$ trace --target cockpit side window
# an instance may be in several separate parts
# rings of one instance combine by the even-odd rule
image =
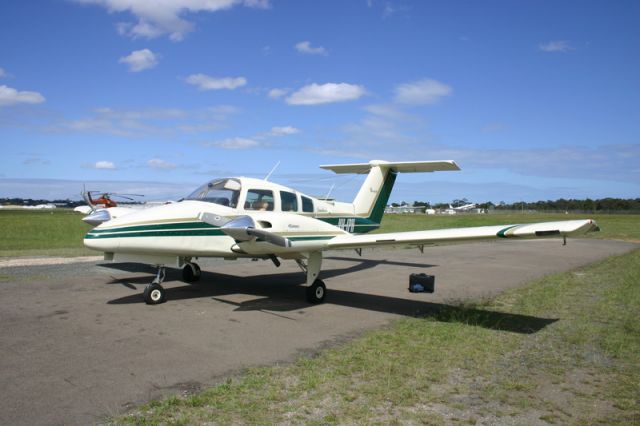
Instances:
[[[298,203],[296,194],[290,192],[280,191],[281,203],[281,207],[282,211],[298,211]]]
[[[271,190],[251,189],[247,191],[244,207],[245,210],[250,210],[273,211],[274,209],[274,202],[273,193]]]
[[[235,179],[221,179],[209,182],[203,185],[198,188],[185,199],[188,200],[194,200],[208,202],[233,208],[237,207],[241,186],[240,182]]]
[[[303,196],[301,196],[302,204],[302,211],[305,212],[314,212],[314,207],[313,200],[307,197]]]

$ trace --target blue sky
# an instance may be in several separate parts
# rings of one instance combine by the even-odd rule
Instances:
[[[3,1],[0,18],[0,196],[76,198],[84,181],[90,189],[146,193],[150,199],[179,197],[209,178],[233,175],[263,177],[280,161],[271,179],[313,195],[324,195],[335,184],[332,195],[347,201],[354,196],[362,177],[338,176],[317,168],[321,164],[360,162],[376,159],[400,161],[454,159],[463,171],[401,175],[391,201],[508,201],[564,198],[640,197],[640,3],[633,1],[381,1],[178,0],[162,2],[126,0],[36,1]]]

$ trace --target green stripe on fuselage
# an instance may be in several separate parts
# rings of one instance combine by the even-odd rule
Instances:
[[[163,223],[122,227],[117,228],[95,229],[88,232],[97,234],[104,233],[124,232],[135,231],[169,230],[190,229],[196,228],[209,229],[217,229],[217,227],[201,221],[194,221],[190,222],[185,222]]]
[[[216,227],[211,229],[179,229],[173,230],[169,229],[163,230],[139,231],[124,232],[124,231],[109,233],[98,233],[90,232],[85,235],[85,239],[123,238],[134,237],[145,237],[190,236],[219,236],[226,235]]]

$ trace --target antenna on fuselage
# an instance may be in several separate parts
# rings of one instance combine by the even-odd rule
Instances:
[[[329,190],[324,198],[325,200],[329,200],[330,195],[333,190],[335,186],[335,183],[333,183]]]
[[[280,164],[280,162],[279,160],[276,164],[267,175],[264,179],[266,181],[268,181],[269,178],[277,168]]]

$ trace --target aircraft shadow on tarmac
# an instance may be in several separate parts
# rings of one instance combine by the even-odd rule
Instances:
[[[280,316],[277,312],[282,313],[312,308],[318,305],[310,305],[305,300],[305,288],[302,284],[303,276],[302,272],[273,274],[245,277],[241,277],[218,273],[203,271],[201,279],[198,283],[176,287],[169,286],[179,271],[167,271],[166,291],[169,302],[188,299],[207,298],[234,306],[236,311],[260,311]],[[429,302],[340,290],[330,288],[325,303],[347,307],[414,317],[430,318],[442,322],[458,322],[490,329],[526,334],[535,333],[558,320],[478,309],[473,307]],[[323,269],[321,277],[327,279],[371,268],[383,264],[390,264],[413,267],[426,268],[434,265],[408,263],[392,261],[334,257],[327,259],[339,260],[358,261],[358,264],[345,268]],[[145,285],[152,280],[147,276],[111,280],[108,284],[119,284],[131,289],[135,289],[136,293],[109,301],[108,304],[143,304],[141,289],[132,284]],[[144,265],[134,264],[107,265],[125,271],[154,273],[154,269]],[[237,294],[254,295],[258,298],[237,303],[227,300],[223,297]]]

